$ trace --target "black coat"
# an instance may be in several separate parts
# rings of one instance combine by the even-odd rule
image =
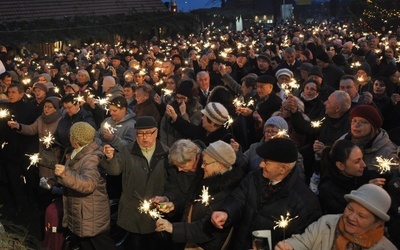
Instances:
[[[302,233],[307,226],[318,219],[321,215],[320,205],[318,199],[299,177],[298,168],[294,168],[292,171],[283,181],[281,189],[275,193],[268,199],[263,199],[262,190],[265,184],[270,182],[262,176],[262,169],[257,170],[250,172],[237,188],[231,194],[226,200],[222,206],[223,210],[228,213],[228,219],[224,226],[229,226],[234,225],[235,229],[232,239],[231,249],[236,249],[240,250],[252,248],[252,231],[259,230],[271,230],[273,246],[280,241],[284,239],[284,230],[280,228],[273,229],[276,225],[276,221],[280,220],[283,215],[285,218],[288,212],[291,218],[298,217],[292,220],[289,225],[285,230],[285,238],[289,237],[293,234]]]

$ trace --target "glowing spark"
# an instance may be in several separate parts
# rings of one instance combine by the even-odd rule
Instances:
[[[295,89],[299,89],[300,85],[298,84],[297,83],[295,79],[291,79],[288,83],[283,83],[282,82],[281,87],[284,91],[286,96],[287,95],[289,94]]]
[[[42,159],[39,157],[39,153],[34,153],[36,154],[28,155],[30,154],[26,154],[24,155],[28,156],[30,161],[30,164],[27,169],[28,171],[30,167],[37,164]]]
[[[105,122],[103,126],[105,130],[106,129],[110,132],[108,133],[113,133],[118,129],[114,127],[113,127],[109,124],[106,122]]]
[[[104,106],[103,107],[107,105],[109,101],[109,98],[107,97],[103,98],[99,98],[94,100],[96,102],[94,103],[98,103],[100,106]]]
[[[275,225],[273,229],[280,228],[284,229],[290,224],[288,223],[294,219],[298,218],[298,216],[291,218],[290,217],[290,213],[288,212],[285,217],[281,215],[280,217],[281,219],[277,221],[273,221],[275,222]]]
[[[55,139],[53,135],[52,136],[51,132],[48,132],[48,134],[40,138],[39,141],[43,142],[43,143],[46,147],[47,148],[48,148],[53,144]]]
[[[2,149],[9,143],[5,141],[4,141],[1,146]]]
[[[152,204],[150,200],[144,200],[140,202],[139,211],[142,213],[148,213],[150,210],[151,204]]]
[[[148,214],[155,220],[159,220],[157,219],[162,218],[162,216],[160,212],[156,209],[153,209],[148,212]]]
[[[228,120],[223,124],[225,128],[229,128],[233,123],[234,121],[232,117],[228,116]]]
[[[321,127],[322,123],[325,118],[325,117],[320,120],[312,121],[311,122],[311,127],[313,128],[317,128]]]
[[[168,96],[172,95],[173,91],[169,89],[165,88],[162,89],[162,90],[164,94],[164,96]]]
[[[31,79],[27,78],[26,78],[22,80],[22,83],[25,85],[29,84],[31,81]]]
[[[55,86],[57,87],[54,87],[54,91],[55,93],[59,93],[59,87]]]
[[[377,165],[373,165],[380,169],[380,174],[382,174],[391,170],[391,166],[397,166],[398,163],[394,162],[392,162],[393,158],[388,159],[386,158],[381,157],[383,156],[378,156],[377,158],[376,156]]]
[[[73,101],[80,103],[81,102],[85,102],[84,97],[84,96],[79,95],[73,99],[75,100]]]
[[[235,98],[233,101],[233,105],[236,107],[242,107],[244,102],[243,102],[242,98]]]
[[[0,118],[5,118],[11,115],[10,114],[10,113],[8,109],[0,109]]]
[[[209,195],[208,188],[208,187],[203,186],[202,190],[202,194],[199,197],[201,198],[194,201],[202,201],[200,202],[206,206],[210,205],[209,204],[209,201],[215,199]]]
[[[280,138],[289,137],[289,136],[286,129],[279,129],[277,134],[271,138]]]

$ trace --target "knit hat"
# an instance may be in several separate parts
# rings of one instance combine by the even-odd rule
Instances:
[[[33,90],[36,88],[38,88],[42,90],[47,93],[48,89],[46,85],[44,83],[40,83],[38,82],[33,85]]]
[[[365,184],[356,190],[352,190],[349,194],[344,195],[344,198],[348,201],[352,200],[358,203],[364,207],[372,213],[384,221],[388,221],[391,217],[386,213],[390,207],[391,203],[391,199],[388,193],[382,188],[376,185],[372,184]]]
[[[278,78],[283,75],[290,77],[288,78],[293,78],[293,72],[286,68],[281,68],[283,69],[280,69],[276,72],[275,77]]]
[[[115,79],[111,76],[107,76],[103,78],[103,90],[105,93],[104,89],[108,89],[116,85]]]
[[[313,75],[318,76],[322,78],[323,78],[323,76],[322,69],[318,66],[314,66],[309,73],[309,76]]]
[[[157,128],[158,126],[157,122],[154,117],[150,116],[142,116],[138,118],[137,118],[136,122],[135,127],[136,130],[141,129]]]
[[[271,62],[271,59],[269,55],[264,53],[260,54],[257,58],[258,59],[262,59],[267,61],[270,66]]]
[[[296,146],[292,140],[285,138],[274,138],[270,140],[257,147],[256,152],[261,158],[283,163],[289,163],[296,162],[298,157],[298,150]]]
[[[332,57],[332,61],[336,64],[340,66],[344,66],[346,64],[346,60],[344,56],[341,54],[337,54]]]
[[[330,59],[329,60],[329,55],[324,51],[325,52],[320,52],[322,53],[317,54],[316,59],[318,59],[324,62],[325,63],[329,63]]]
[[[96,132],[96,131],[89,123],[85,122],[77,122],[72,125],[70,129],[70,136],[82,146],[86,145],[92,142],[93,142]]]
[[[54,86],[53,82],[49,81],[46,83],[47,88],[49,89],[54,88]]]
[[[242,79],[241,77],[241,82],[245,81],[247,78],[251,78],[255,80],[256,79],[258,78],[257,74],[253,73],[250,73],[246,74]]]
[[[50,82],[51,80],[51,76],[50,75],[46,73],[43,73],[39,75],[43,77],[46,79],[46,82]]]
[[[266,126],[274,126],[281,130],[285,130],[287,131],[289,130],[288,125],[285,119],[280,116],[272,116],[266,121],[264,125],[264,130]]]
[[[193,98],[193,94],[192,90],[193,86],[193,82],[189,80],[183,80],[179,85],[179,86],[176,91],[176,94],[180,94],[188,98],[188,99],[192,99]]]
[[[218,162],[223,164],[225,167],[230,168],[235,163],[236,159],[236,155],[232,147],[227,143],[223,141],[219,140],[214,142],[209,144],[209,145],[203,152],[208,154],[209,155]]]
[[[369,64],[370,63],[364,62],[358,67],[357,71],[358,70],[363,70],[369,77],[371,74],[371,68]]]
[[[79,86],[76,84],[68,84],[67,83],[66,88],[71,88],[76,94],[79,90]]]
[[[205,107],[205,108],[201,110],[201,113],[205,115],[213,122],[218,125],[222,125],[228,120],[229,116],[227,109],[221,104],[217,102],[209,102]]]
[[[255,81],[257,83],[263,83],[267,84],[268,83],[274,85],[276,83],[276,79],[273,77],[269,75],[262,75],[258,77]]]
[[[52,96],[47,98],[44,101],[44,103],[48,102],[52,103],[52,104],[57,111],[60,107],[60,98],[59,98],[55,96]]]
[[[376,108],[370,105],[359,105],[352,109],[351,113],[350,114],[352,120],[355,117],[360,117],[365,119],[373,126],[375,130],[376,130],[382,127],[383,121],[380,114],[379,113]]]
[[[302,63],[300,67],[299,66],[298,70],[303,70],[309,72],[310,72],[313,67],[314,66],[310,63]]]

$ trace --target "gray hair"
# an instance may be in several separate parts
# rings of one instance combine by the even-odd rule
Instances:
[[[348,93],[344,91],[338,90],[337,90],[331,94],[334,95],[337,103],[340,104],[341,108],[341,112],[345,113],[346,112],[351,108],[351,99]]]
[[[168,159],[170,164],[173,165],[183,165],[192,160],[197,156],[200,156],[201,152],[201,148],[194,143],[190,140],[186,139],[182,139],[178,140],[170,147],[169,152]]]

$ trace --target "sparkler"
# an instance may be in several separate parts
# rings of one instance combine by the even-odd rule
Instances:
[[[298,85],[295,79],[291,79],[288,83],[282,83],[281,86],[282,90],[284,90],[285,96],[287,96],[295,89],[299,89],[300,87],[299,83]]]
[[[209,206],[212,212],[212,208],[210,204],[209,205],[210,200],[211,200],[215,199],[210,195],[209,196],[208,187],[203,186],[202,189],[202,193],[199,197],[201,198],[199,199],[194,200],[195,202],[199,201],[206,206]]]
[[[8,143],[9,142],[4,141],[1,145],[2,150]]]
[[[322,123],[325,118],[325,117],[320,120],[312,121],[311,122],[311,127],[313,128],[317,128],[321,127]]]
[[[233,104],[236,108],[243,107],[250,107],[250,106],[254,105],[254,100],[252,99],[248,101],[250,102],[244,102],[243,97],[239,97],[241,98],[236,98],[233,100]]]
[[[389,172],[391,170],[391,166],[395,166],[399,163],[393,162],[392,163],[393,158],[388,159],[381,156],[377,156],[379,157],[376,157],[377,165],[373,165],[376,166],[379,170],[381,175],[382,174],[386,172]]]
[[[30,164],[27,168],[28,171],[30,167],[37,164],[42,159],[39,157],[39,153],[34,153],[36,154],[24,154],[29,157],[30,163]]]
[[[164,96],[168,96],[172,95],[173,92],[174,91],[166,88],[164,88],[160,90],[163,91],[164,95]]]
[[[280,138],[289,137],[289,136],[286,129],[279,129],[277,134],[274,136],[271,137],[273,138]]]
[[[103,128],[108,130],[110,134],[111,133],[114,133],[117,129],[117,127],[122,127],[122,125],[117,125],[114,127],[109,124],[110,123],[105,122],[103,126]]]
[[[10,114],[10,113],[8,109],[1,109],[0,107],[0,118],[5,118],[11,115]]]
[[[80,103],[81,102],[85,102],[84,97],[84,96],[79,95],[73,99],[75,100],[73,101]]]
[[[233,123],[234,121],[232,117],[228,115],[228,120],[222,125],[226,128],[229,128]]]
[[[46,147],[47,148],[48,148],[54,143],[55,139],[53,135],[50,133],[52,132],[48,132],[48,134],[40,138],[39,137],[39,141],[43,142],[43,143]]]
[[[285,239],[285,230],[289,224],[289,222],[299,217],[297,216],[290,218],[290,214],[291,213],[287,212],[286,217],[285,217],[281,215],[280,218],[282,219],[275,221],[275,226],[272,228],[275,229],[278,227],[283,229],[283,239]]]

